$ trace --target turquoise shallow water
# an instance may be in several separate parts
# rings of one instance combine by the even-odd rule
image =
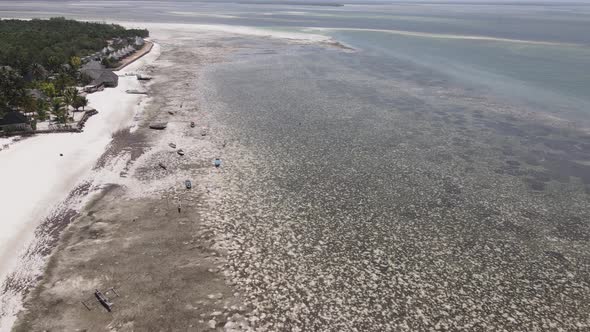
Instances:
[[[200,1],[47,1],[15,3],[11,1],[0,1],[0,15],[4,17],[45,17],[62,15],[75,18],[172,23],[218,24],[261,28],[278,31],[307,32],[309,27],[332,28],[340,30],[310,31],[327,35],[363,51],[359,56],[370,55],[373,61],[379,61],[385,66],[392,58],[410,61],[432,72],[461,82],[467,87],[477,87],[515,103],[528,106],[534,111],[545,111],[570,120],[583,120],[590,108],[590,38],[590,3],[566,4],[537,4],[533,2],[503,4],[411,3],[385,4],[356,2],[348,2],[343,6],[327,6],[272,2],[233,3]],[[489,38],[498,38],[505,41],[494,41]],[[466,36],[473,39],[457,39]],[[337,3],[329,0],[327,4]]]

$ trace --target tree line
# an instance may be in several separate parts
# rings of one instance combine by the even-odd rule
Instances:
[[[126,29],[119,25],[76,21],[63,18],[52,18],[47,20],[35,19],[29,21],[17,20],[0,20],[0,64],[9,66],[19,71],[22,76],[30,74],[32,65],[38,64],[51,71],[57,71],[61,65],[68,63],[69,59],[74,56],[81,57],[91,54],[107,46],[107,40],[117,38],[127,38],[136,36],[147,37],[149,32],[143,29]]]
[[[75,86],[83,86],[90,83],[91,79],[79,71],[82,64],[81,57],[93,54],[107,46],[110,39],[130,39],[136,36],[145,37],[149,35],[148,30],[136,29],[129,29],[113,24],[82,22],[60,18],[53,18],[48,20],[34,19],[29,21],[17,20],[0,20],[0,119],[8,111],[17,110],[38,120],[46,120],[52,113],[60,123],[66,123],[69,117],[68,110],[70,106],[76,109],[85,107],[88,102],[86,98],[79,95]]]

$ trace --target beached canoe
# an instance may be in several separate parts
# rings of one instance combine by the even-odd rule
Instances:
[[[153,123],[149,125],[150,130],[151,129],[162,130],[166,128],[167,127],[167,123]]]
[[[131,90],[126,90],[126,93],[129,94],[142,94],[147,95],[148,93],[147,91]]]

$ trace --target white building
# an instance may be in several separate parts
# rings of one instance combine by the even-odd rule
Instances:
[[[139,47],[143,46],[145,42],[144,39],[138,36],[135,37],[135,42],[134,44]]]

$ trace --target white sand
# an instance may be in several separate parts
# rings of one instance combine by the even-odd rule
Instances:
[[[117,88],[109,88],[88,96],[90,107],[97,109],[99,113],[89,119],[82,133],[67,133],[39,135],[11,145],[9,149],[0,151],[0,162],[2,166],[0,174],[0,210],[2,214],[0,221],[0,284],[8,274],[19,269],[19,257],[34,240],[33,234],[35,227],[59,205],[78,184],[85,181],[92,181],[92,168],[112,140],[112,133],[131,125],[140,100],[146,96],[126,94],[125,90],[141,88],[141,83],[133,76],[121,76]],[[155,45],[151,52],[119,72],[119,75],[136,70],[159,57],[159,46]],[[0,293],[0,316],[4,313],[16,313],[16,308],[6,308],[17,305],[14,300],[5,298]],[[0,332],[8,328],[14,323],[14,316],[0,317]]]
[[[320,30],[308,30],[301,32],[290,30],[281,30],[268,28],[218,24],[196,24],[174,23],[142,23],[141,27],[146,28],[151,32],[157,31],[159,38],[165,38],[168,33],[177,34],[180,32],[194,32],[203,31],[220,32],[230,34],[270,38],[288,40],[292,42],[306,44],[330,42],[336,41],[329,36],[318,33]],[[128,28],[133,28],[138,27],[137,23],[122,21],[117,21],[113,23],[122,25]]]

